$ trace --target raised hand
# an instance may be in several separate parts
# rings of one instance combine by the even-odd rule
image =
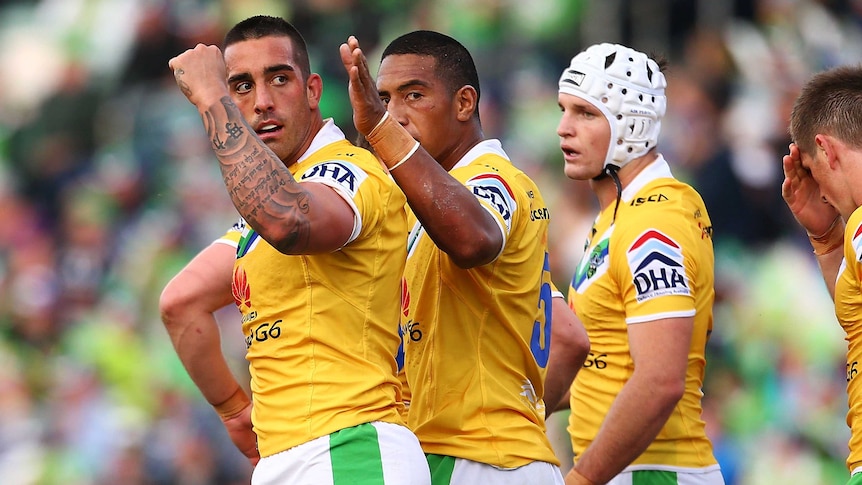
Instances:
[[[354,113],[353,120],[357,131],[365,137],[377,124],[386,112],[386,107],[380,99],[375,81],[372,77],[367,64],[367,60],[363,53],[355,36],[350,36],[346,43],[341,44],[340,51],[342,62],[349,77],[349,97]]]
[[[819,186],[810,173],[811,172],[802,166],[800,149],[794,144],[790,144],[789,154],[784,156],[782,162],[785,177],[782,186],[782,197],[799,224],[811,235],[817,236],[826,233],[832,226],[839,214],[837,210],[824,199]]]
[[[177,83],[184,95],[200,110],[206,109],[213,104],[217,103],[221,98],[229,95],[226,78],[226,67],[222,52],[217,46],[198,44],[194,49],[189,49],[169,61],[168,65],[173,72]]]

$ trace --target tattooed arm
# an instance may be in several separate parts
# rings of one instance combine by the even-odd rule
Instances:
[[[354,213],[347,203],[331,188],[317,183],[297,183],[283,162],[257,135],[230,96],[226,79],[226,67],[221,51],[216,46],[199,45],[172,59],[169,63],[178,85],[189,101],[197,107],[213,149],[219,161],[224,183],[234,205],[241,215],[266,241],[285,254],[307,254],[333,251],[344,245],[353,231]],[[312,126],[309,133],[316,133]]]
[[[202,113],[204,125],[220,164],[223,180],[234,205],[247,222],[278,250],[287,254],[302,254],[333,251],[344,245],[353,230],[353,212],[344,200],[329,187],[316,183],[297,183],[283,163],[255,133],[245,120],[230,97],[224,96],[219,103]]]

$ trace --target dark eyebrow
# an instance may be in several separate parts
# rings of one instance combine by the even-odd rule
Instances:
[[[276,64],[278,65],[269,66],[264,69],[264,74],[271,74],[284,71],[288,71],[292,72],[297,70],[293,66],[286,64]],[[250,73],[243,73],[237,74],[229,77],[227,81],[229,85],[235,83],[245,81],[249,81],[253,78]]]
[[[396,92],[403,92],[412,88],[417,87],[421,87],[430,88],[431,84],[426,81],[421,80],[417,79],[412,79],[401,84],[396,88]],[[380,96],[385,96],[390,93],[387,91],[378,91]]]

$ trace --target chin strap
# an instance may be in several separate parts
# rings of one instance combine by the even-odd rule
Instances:
[[[619,167],[612,165],[607,165],[600,174],[593,178],[592,180],[597,181],[603,180],[604,178],[609,177],[613,180],[617,190],[616,200],[612,222],[615,222],[618,208],[621,200],[622,188],[618,173]]]

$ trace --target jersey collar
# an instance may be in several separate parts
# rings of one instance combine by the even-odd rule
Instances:
[[[487,139],[477,144],[468,151],[452,168],[453,169],[468,166],[482,155],[489,154],[497,155],[509,161],[511,161],[503,149],[500,141],[496,139]]]
[[[298,159],[297,164],[307,159],[312,154],[323,147],[332,143],[345,139],[345,135],[341,130],[334,122],[333,118],[328,118],[324,120],[324,124],[315,136],[306,152]]]
[[[641,171],[628,185],[622,192],[622,200],[629,203],[641,189],[652,181],[662,178],[673,178],[670,168],[663,155],[659,154],[655,160]]]

